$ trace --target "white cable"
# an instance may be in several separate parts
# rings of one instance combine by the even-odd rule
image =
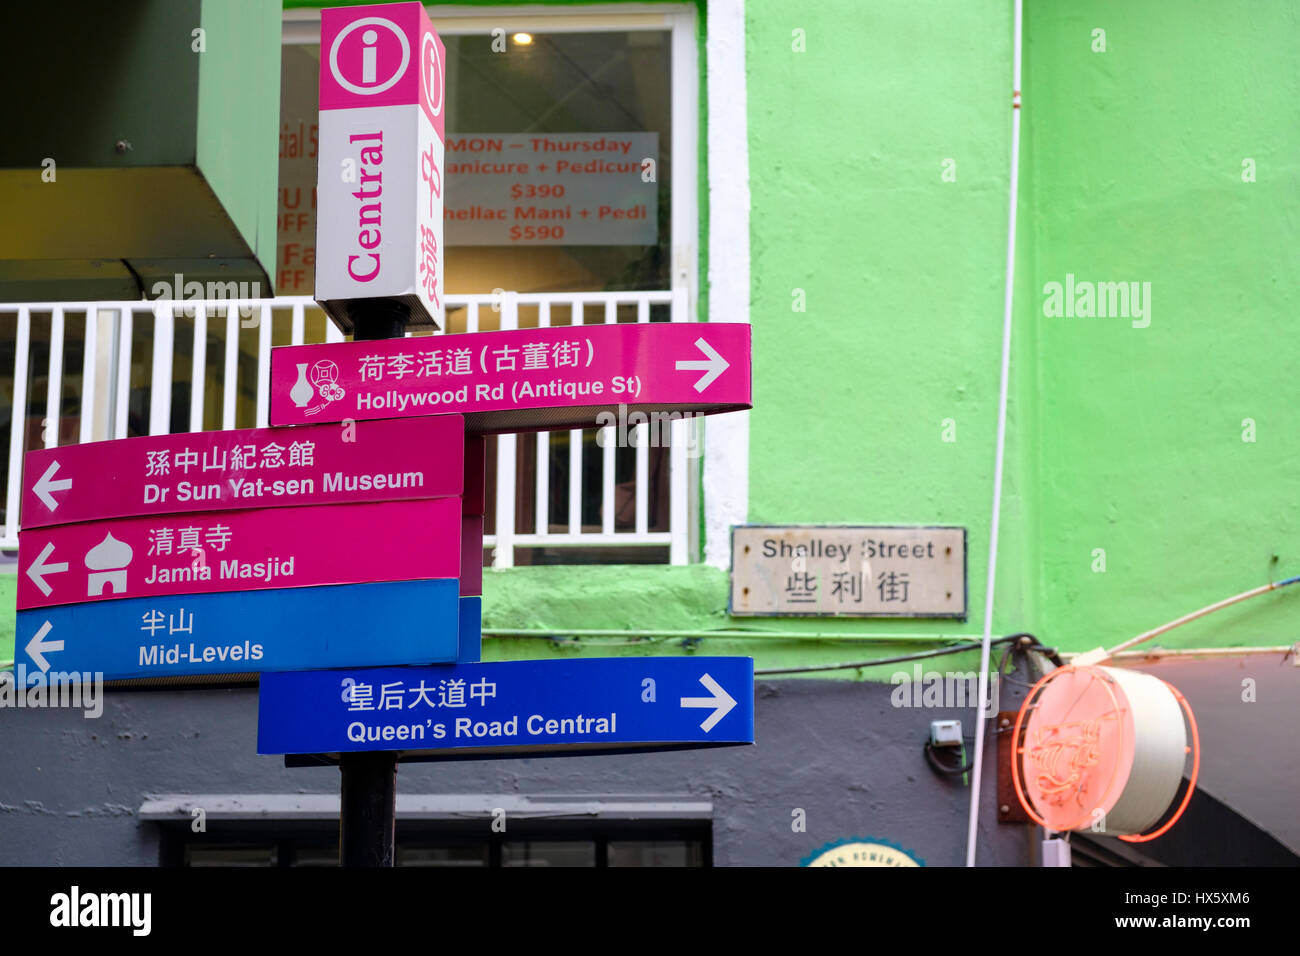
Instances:
[[[984,625],[980,667],[979,702],[975,739],[967,845],[966,866],[973,867],[975,863],[984,744],[984,726],[987,703],[1001,498],[1005,445],[1007,400],[1012,326],[1012,313],[1015,260],[1021,89],[1022,0],[1014,0],[1013,81],[1013,116],[1009,192],[1009,214],[1004,297],[1004,310],[997,436],[984,612]]]

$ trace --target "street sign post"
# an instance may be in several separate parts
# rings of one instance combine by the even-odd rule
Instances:
[[[327,9],[321,15],[321,50],[316,299],[342,330],[352,332],[357,317],[368,318],[375,302],[400,305],[415,326],[443,327],[443,207],[445,50],[421,3],[411,2]]]
[[[320,149],[318,172],[317,301],[343,331],[360,341],[402,336],[409,325],[444,326],[443,176],[445,140],[445,49],[420,2],[324,9],[321,16]],[[396,760],[379,755],[342,763],[340,857],[343,865],[390,865],[394,864]],[[342,399],[344,387],[330,377],[330,359],[323,366],[309,365],[315,374],[288,400],[305,404]]]
[[[461,503],[458,496],[416,501],[251,510],[118,519],[42,528],[19,533],[18,609],[126,598],[433,578],[459,578]]]
[[[398,751],[404,759],[459,759],[586,754],[753,744],[753,661],[749,658],[691,657],[627,657],[458,664],[452,667],[354,669],[265,674],[259,689],[258,752],[264,754],[344,754],[369,751]]]
[[[25,457],[22,529],[111,518],[270,507],[419,499],[461,495],[463,487],[463,422],[455,415],[404,420],[383,420],[291,428],[246,429],[131,438],[30,451]],[[305,382],[307,366],[298,370]]]
[[[272,350],[270,419],[276,425],[463,413],[467,432],[478,434],[513,431],[594,427],[609,423],[600,413],[615,413],[621,408],[664,417],[742,410],[751,407],[750,326],[744,323],[630,323],[554,327],[361,342],[279,347]],[[299,387],[301,367],[322,370],[323,385],[311,391]]]
[[[455,579],[445,579],[142,598],[75,604],[17,612],[14,661],[32,675],[49,671],[101,675],[106,680],[141,679],[201,675],[220,675],[327,667],[454,662],[460,657],[464,628],[475,622],[474,608],[463,608]]]

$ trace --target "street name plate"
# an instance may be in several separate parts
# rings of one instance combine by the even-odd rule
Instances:
[[[837,616],[965,618],[967,613],[966,529],[962,527],[902,526],[740,526],[733,528],[730,614],[737,616]]]

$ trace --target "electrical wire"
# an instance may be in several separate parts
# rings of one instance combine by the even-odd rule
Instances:
[[[1300,582],[1300,575],[1276,582],[1272,582],[1211,604],[1137,636],[1117,645],[1105,652],[1107,659],[1138,644],[1160,635],[1184,624],[1244,600]]]
[[[768,668],[755,670],[755,676],[831,671],[864,668],[924,659],[959,653],[971,652],[978,649],[978,645],[970,644],[948,646],[933,650],[865,661],[787,668]],[[1019,642],[1023,638],[1028,637],[1036,642],[1032,635],[1017,634],[994,639],[991,643]]]
[[[1027,651],[1032,648],[1038,650],[1059,667],[1064,666],[1064,662],[1055,648],[1044,647],[1034,636],[1027,633],[1012,636],[1018,638],[1017,642],[1013,644],[1008,644],[1002,655],[996,672],[998,679],[1028,688],[1033,686],[1033,682],[1021,680],[1005,670],[1008,658],[1013,650],[1020,649]]]
[[[978,650],[980,645],[972,641],[966,643],[952,644],[933,650],[872,660],[791,668],[776,668],[755,670],[755,676],[857,669],[918,660]],[[1009,644],[1003,654],[998,669],[1000,679],[1027,684],[1004,673],[1008,654],[1017,646],[1036,649],[1045,654],[1059,666],[1063,666],[1056,649],[1044,646],[1031,634],[1021,632],[994,639],[993,644]],[[620,642],[616,644],[603,644],[600,646],[633,646],[641,642]],[[6,662],[0,661],[0,671],[12,668],[13,661]],[[717,633],[711,636],[722,637],[747,636],[743,634]],[[542,637],[542,634],[516,634],[512,636]],[[923,642],[925,638],[919,635],[915,638],[917,643]],[[557,640],[556,636],[552,633],[548,639]]]
[[[973,760],[958,766],[947,765],[937,757],[937,750],[930,740],[926,740],[923,747],[927,761],[934,770],[942,774],[952,776],[964,776],[973,768]],[[963,742],[960,758],[965,759],[965,750]]]
[[[1021,116],[1022,33],[1023,19],[1022,0],[1013,0],[1012,73],[1012,113],[1008,200],[1008,223],[1004,283],[1004,298],[997,426],[984,607],[983,643],[981,650],[978,709],[971,795],[968,814],[966,867],[975,866],[984,746],[984,727],[987,698],[996,579],[1006,433],[1014,300]]]
[[[731,627],[724,629],[700,630],[668,630],[643,628],[593,629],[571,628],[520,628],[516,629],[485,627],[480,631],[484,637],[503,638],[535,638],[551,640],[558,636],[575,637],[628,636],[701,639],[708,638],[731,639],[755,637],[762,638],[832,641],[879,644],[886,643],[932,643],[937,641],[966,642],[978,649],[981,638],[974,635],[914,633],[842,633],[818,631],[775,630],[753,627]]]

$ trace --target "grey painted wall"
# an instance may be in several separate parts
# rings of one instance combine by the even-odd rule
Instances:
[[[647,795],[704,797],[712,800],[715,865],[795,865],[829,841],[858,836],[881,838],[907,847],[930,865],[960,865],[964,859],[969,791],[959,778],[941,778],[927,766],[921,749],[932,718],[957,717],[972,734],[974,709],[954,710],[893,708],[888,685],[787,679],[756,684],[756,745],[752,747],[633,755],[403,764],[397,777],[400,794]],[[73,710],[0,710],[0,864],[70,865],[157,864],[159,825],[137,818],[140,805],[149,794],[338,793],[338,770],[326,767],[285,769],[281,758],[256,756],[256,690],[250,689],[109,692],[101,719],[89,720]],[[1029,864],[1032,829],[997,825],[992,780],[988,780],[981,830],[981,864]],[[807,832],[792,832],[792,809],[806,810]],[[224,824],[209,820],[209,834]]]

